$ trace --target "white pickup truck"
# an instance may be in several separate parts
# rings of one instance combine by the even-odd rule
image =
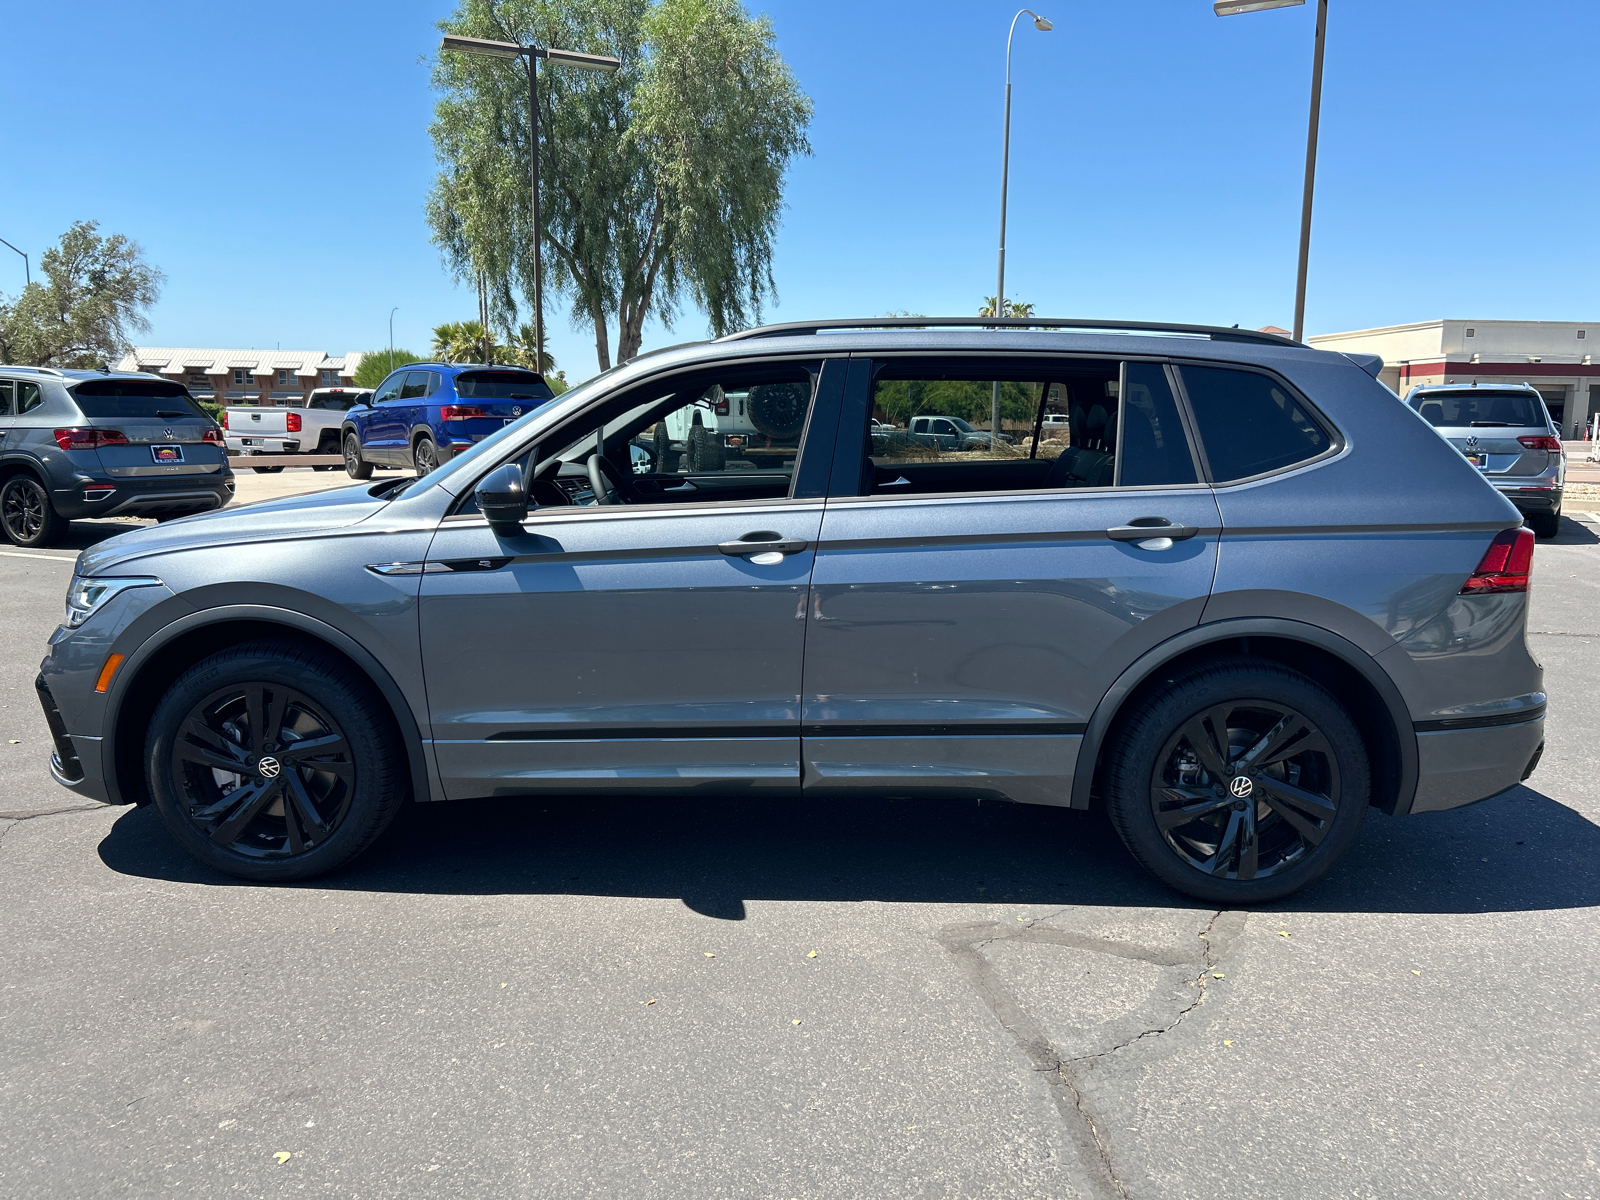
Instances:
[[[355,404],[370,399],[372,389],[338,388],[314,389],[305,400],[293,400],[282,406],[239,405],[226,408],[222,421],[228,449],[243,456],[264,456],[278,454],[339,454],[341,429],[345,412]],[[264,473],[282,471],[282,466],[252,466],[253,471]],[[335,470],[339,463],[314,468],[318,470]]]

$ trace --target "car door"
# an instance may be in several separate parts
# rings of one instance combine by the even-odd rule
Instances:
[[[838,455],[813,573],[805,657],[803,724],[804,779],[806,790],[985,794],[1038,803],[1068,805],[1081,735],[1097,704],[1120,672],[1148,648],[1198,622],[1213,580],[1220,522],[1216,502],[1201,477],[1167,367],[1158,361],[1021,358],[999,360],[900,358],[856,365],[839,424]],[[1037,432],[999,455],[882,442],[879,455],[864,455],[868,414],[914,420],[916,405],[987,415],[998,378],[1004,416]],[[1108,409],[1120,414],[1110,435],[1112,450],[1104,450]],[[1045,437],[1044,416],[1057,417]]]
[[[386,378],[371,399],[369,408],[357,417],[364,456],[371,461],[387,464],[393,462],[396,448],[404,436],[398,409],[400,395],[405,384],[407,372],[398,370]]]
[[[844,363],[810,363],[730,369],[719,378],[666,379],[639,386],[547,436],[564,448],[540,467],[532,492],[541,503],[514,534],[492,530],[468,505],[443,521],[431,545],[421,587],[420,628],[436,759],[445,790],[452,797],[575,791],[798,795],[801,677],[809,582],[833,449]],[[799,380],[811,387],[810,415],[788,471],[755,471],[731,459],[717,487],[706,475],[632,474],[629,458],[671,414],[676,422],[713,382],[729,387]],[[598,440],[628,478],[636,504],[597,505],[584,463]]]

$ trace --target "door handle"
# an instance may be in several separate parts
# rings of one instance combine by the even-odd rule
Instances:
[[[783,538],[781,534],[769,531],[759,531],[743,535],[740,539],[719,544],[718,550],[726,555],[739,557],[775,554],[782,556],[802,552],[810,546],[805,540]]]
[[[1178,541],[1194,537],[1200,532],[1199,528],[1174,524],[1164,517],[1140,517],[1123,526],[1114,527],[1106,529],[1106,536],[1112,540],[1128,542],[1139,542],[1151,539],[1166,539]]]

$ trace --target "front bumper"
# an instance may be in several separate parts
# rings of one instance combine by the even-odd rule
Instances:
[[[1412,814],[1447,810],[1472,804],[1513,788],[1530,774],[1544,743],[1544,716],[1509,725],[1418,732],[1418,784],[1410,810]]]
[[[35,680],[36,693],[41,704],[54,747],[49,764],[52,777],[56,782],[80,795],[101,802],[108,801],[108,794],[101,776],[100,738],[75,738],[70,735],[42,671]]]

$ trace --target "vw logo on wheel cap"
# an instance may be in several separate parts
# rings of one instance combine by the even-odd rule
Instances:
[[[1254,788],[1253,782],[1249,777],[1241,775],[1235,777],[1230,781],[1229,790],[1234,797],[1242,799],[1252,795]]]
[[[257,765],[257,771],[264,778],[270,779],[278,776],[281,769],[281,764],[275,757],[267,756],[260,759]]]

